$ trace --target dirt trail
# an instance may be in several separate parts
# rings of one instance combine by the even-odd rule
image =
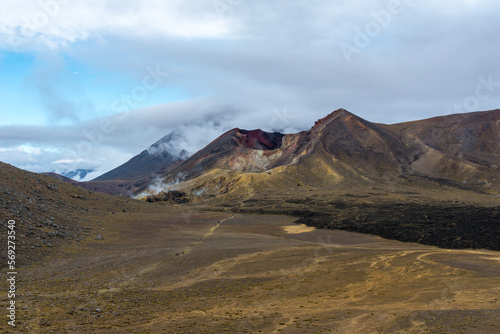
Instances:
[[[214,227],[210,228],[210,230],[202,236],[200,240],[193,243],[189,245],[182,251],[181,255],[185,255],[189,254],[192,250],[194,248],[204,242],[208,238],[213,235],[215,231],[223,222],[234,218],[235,216],[236,215],[232,215],[231,217],[220,220],[218,222]]]

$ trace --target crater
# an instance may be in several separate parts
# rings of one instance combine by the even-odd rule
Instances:
[[[248,130],[235,129],[235,135],[240,145],[253,149],[262,150],[274,150],[280,148],[282,145],[282,139],[284,135],[276,132],[270,133],[260,130],[260,129],[248,131]]]

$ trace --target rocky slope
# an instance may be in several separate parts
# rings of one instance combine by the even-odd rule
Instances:
[[[411,166],[415,174],[447,179],[466,184],[480,185],[499,189],[500,145],[500,110],[453,115],[433,118],[426,120],[397,124],[385,127],[398,135],[404,144],[418,149],[420,156]]]
[[[68,242],[77,242],[88,237],[96,237],[100,232],[100,220],[119,211],[132,208],[136,205],[134,200],[96,193],[46,175],[37,174],[21,170],[7,164],[0,162],[0,219],[5,228],[9,219],[16,221],[17,253],[17,264],[21,265],[41,257],[55,247]],[[7,233],[0,233],[0,243],[5,244]],[[1,249],[2,256],[5,260],[6,247]],[[0,267],[6,265],[7,261],[0,261]],[[99,215],[99,219],[91,218]]]

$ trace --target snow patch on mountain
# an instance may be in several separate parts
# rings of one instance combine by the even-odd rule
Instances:
[[[76,181],[82,181],[86,179],[87,175],[92,173],[95,172],[95,169],[76,169],[76,170],[69,171],[71,170],[55,171],[57,170],[51,171],[53,172]]]

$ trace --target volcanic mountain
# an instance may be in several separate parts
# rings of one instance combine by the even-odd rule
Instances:
[[[93,180],[94,181],[127,180],[136,180],[147,179],[152,175],[159,172],[166,173],[170,171],[172,165],[183,160],[189,155],[184,149],[177,154],[175,154],[171,149],[169,143],[175,139],[176,133],[175,131],[161,139],[142,152],[125,163],[102,175]]]
[[[113,195],[119,195],[127,197],[131,196],[137,189],[148,184],[160,175],[165,175],[184,161],[189,155],[187,151],[177,149],[175,143],[182,134],[177,131],[175,131],[162,138],[140,153],[125,163],[102,175],[90,181],[83,182],[79,182],[54,173],[45,173],[45,174],[84,188],[90,190]]]
[[[498,168],[500,161],[500,110],[446,116],[419,121],[390,125],[372,123],[340,108],[319,121],[309,130],[294,134],[267,133],[261,130],[246,131],[236,128],[224,134],[164,175],[164,184],[172,185],[165,189],[180,189],[194,196],[206,195],[213,196],[234,192],[251,194],[259,189],[268,191],[272,189],[285,191],[300,184],[317,189],[334,186],[365,185],[392,185],[403,180],[414,183],[420,180],[452,183],[459,188],[468,185],[481,186],[488,189],[500,189],[500,172]]]

